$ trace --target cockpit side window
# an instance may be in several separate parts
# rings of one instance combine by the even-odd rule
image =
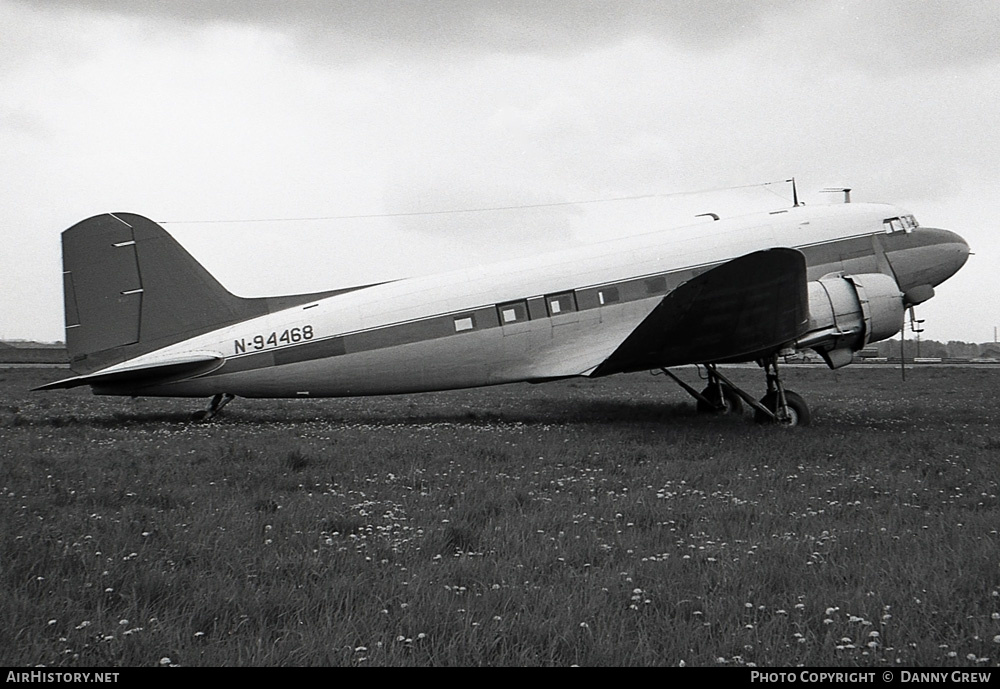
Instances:
[[[901,217],[888,218],[883,221],[884,231],[888,234],[903,232],[909,233],[919,226],[914,216],[910,215],[900,216]]]
[[[900,218],[896,217],[897,218],[889,218],[884,221],[884,228],[886,233],[890,234],[903,231],[903,227]]]

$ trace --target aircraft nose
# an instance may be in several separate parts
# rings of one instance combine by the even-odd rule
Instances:
[[[939,262],[940,278],[941,282],[949,278],[964,266],[971,252],[970,247],[963,237],[952,231],[943,229],[929,228],[936,246]]]
[[[946,281],[961,269],[970,254],[970,249],[964,238],[952,231],[921,226],[912,232],[898,232],[884,236],[887,258],[900,288],[909,304],[919,304],[933,296],[935,287]]]

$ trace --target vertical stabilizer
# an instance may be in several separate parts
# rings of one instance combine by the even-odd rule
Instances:
[[[229,292],[159,225],[143,216],[126,213],[98,215],[79,223],[62,233],[67,346],[73,371],[84,374],[225,325],[268,313],[267,299],[242,299]]]

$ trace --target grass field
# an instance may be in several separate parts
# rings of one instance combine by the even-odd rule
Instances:
[[[745,419],[697,417],[687,396],[665,378],[645,374],[414,396],[317,401],[236,400],[213,423],[193,424],[186,419],[205,401],[104,398],[84,392],[30,393],[27,388],[66,375],[53,369],[0,369],[0,665],[90,666],[213,665],[517,665],[996,666],[1000,660],[1000,404],[1000,369],[932,368],[913,369],[901,385],[898,370],[852,367],[839,371],[787,368],[787,384],[811,402],[813,426],[791,429],[760,427]],[[754,391],[764,387],[757,369],[738,369],[732,376]]]

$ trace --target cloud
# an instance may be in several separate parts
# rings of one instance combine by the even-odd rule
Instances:
[[[785,47],[797,58],[824,52],[831,62],[869,71],[924,69],[989,62],[1000,55],[1000,4],[993,2],[955,2],[951,0],[902,0],[822,2],[719,0],[634,0],[546,1],[426,0],[418,3],[392,0],[258,0],[139,2],[132,0],[15,0],[18,4],[47,13],[95,13],[200,27],[217,24],[252,25],[293,34],[319,59],[362,60],[393,53],[409,59],[458,53],[466,55],[488,53],[556,55],[585,51],[642,37],[667,42],[692,51],[710,52],[735,43],[751,43],[778,26],[789,35]]]
[[[0,257],[2,271],[28,292],[32,313],[43,313],[35,283],[44,255],[47,301],[58,302],[58,231],[90,213],[130,209],[160,220],[267,218],[378,214],[565,202],[700,189],[798,177],[802,196],[832,183],[853,186],[855,199],[905,203],[923,219],[922,209],[946,202],[950,212],[969,189],[986,190],[1000,174],[1000,139],[991,133],[1000,115],[997,3],[877,2],[260,2],[0,0],[0,175],[9,181],[1,229],[19,251]],[[530,209],[493,213],[437,215],[235,228],[173,226],[222,270],[246,280],[255,294],[269,291],[255,276],[273,267],[287,278],[306,281],[306,263],[318,264],[319,280],[290,290],[344,286],[369,267],[393,278],[391,266],[446,267],[448,252],[475,260],[662,227],[672,211],[725,213],[729,201],[718,196]],[[776,184],[756,196],[763,208],[788,203],[788,189]]]
[[[546,1],[428,0],[420,2],[400,2],[393,0],[283,0],[231,1],[172,0],[168,2],[135,2],[131,0],[15,0],[21,4],[42,10],[99,13],[201,26],[219,23],[251,24],[305,35],[329,48],[338,44],[349,46],[352,52],[362,47],[393,50],[478,53],[486,52],[550,54],[588,50],[594,46],[619,42],[638,35],[669,36],[690,46],[708,49],[731,38],[750,35],[774,14],[794,13],[800,4],[789,0],[746,2],[739,0],[677,0],[665,3],[653,0],[614,2],[606,0],[574,1],[566,0]]]

